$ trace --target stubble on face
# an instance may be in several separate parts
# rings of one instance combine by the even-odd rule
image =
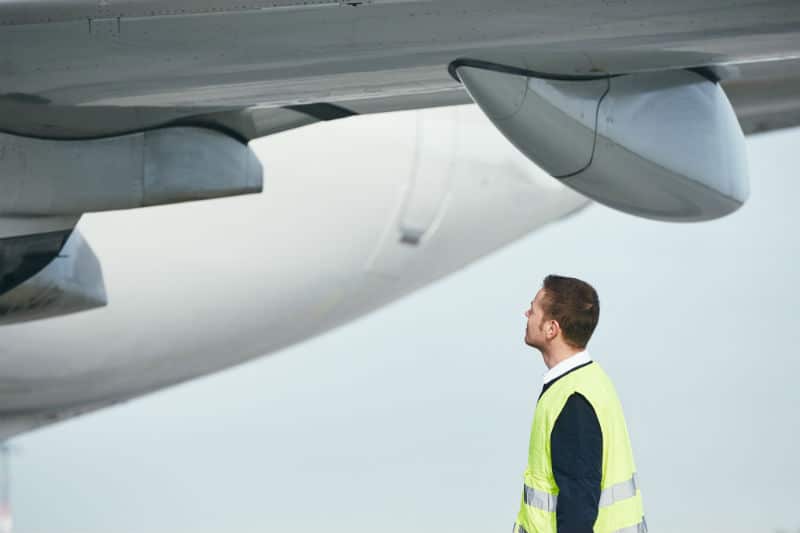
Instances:
[[[541,333],[541,324],[537,324],[532,326],[529,321],[526,331],[525,341],[527,345],[539,350],[541,350],[541,344],[537,338],[536,333]]]
[[[535,297],[525,315],[527,319],[524,340],[526,344],[534,348],[541,350],[541,344],[537,339],[535,333],[542,333],[543,316],[541,316],[541,311],[537,308],[536,300],[540,297],[541,289]]]

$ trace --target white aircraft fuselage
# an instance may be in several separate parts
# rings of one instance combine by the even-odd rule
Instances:
[[[253,143],[265,166],[264,192],[258,195],[151,208],[84,215],[77,227],[100,259],[108,300],[106,307],[67,316],[0,326],[0,437],[234,365],[309,338],[377,308],[459,268],[481,256],[587,204],[586,199],[563,186],[529,163],[472,105],[356,117],[287,131]]]

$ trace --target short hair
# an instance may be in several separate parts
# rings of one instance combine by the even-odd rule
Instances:
[[[576,348],[585,348],[589,341],[595,329],[599,319],[599,299],[596,291],[591,285],[579,279],[555,275],[548,275],[543,282],[544,294],[542,300],[542,306],[545,318],[557,321],[563,333],[565,341],[570,345]]]

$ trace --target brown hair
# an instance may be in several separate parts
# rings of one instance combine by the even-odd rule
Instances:
[[[554,275],[548,275],[543,282],[544,294],[542,300],[542,307],[546,319],[556,320],[559,324],[567,344],[577,348],[585,348],[598,322],[599,316],[599,299],[596,291],[591,285],[579,279]]]

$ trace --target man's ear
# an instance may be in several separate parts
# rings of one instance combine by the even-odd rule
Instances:
[[[557,337],[560,330],[560,326],[556,320],[549,320],[548,323],[548,337],[552,339]]]

